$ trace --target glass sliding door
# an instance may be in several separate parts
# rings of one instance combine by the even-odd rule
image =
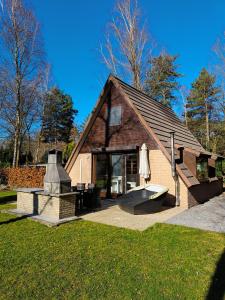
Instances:
[[[94,173],[94,181],[97,187],[103,192],[107,193],[108,197],[111,193],[111,195],[121,194],[125,193],[138,185],[138,155],[135,151],[135,153],[100,153],[94,155],[95,166],[93,171]]]
[[[121,154],[112,154],[111,157],[111,166],[112,170],[111,175],[111,193],[122,194],[123,192],[123,155]]]
[[[137,153],[132,153],[134,154],[126,154],[125,157],[125,193],[129,190],[137,186],[138,172],[138,168]]]
[[[100,188],[101,190],[105,190],[106,192],[107,187],[108,173],[108,169],[107,165],[108,163],[108,159],[106,154],[97,154],[95,157],[95,165],[96,165],[95,169],[96,174],[95,175],[95,181],[96,187]]]

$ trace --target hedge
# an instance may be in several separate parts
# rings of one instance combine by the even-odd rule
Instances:
[[[0,169],[0,182],[5,184],[9,186],[11,188],[16,188],[25,187],[30,188],[35,187],[42,188],[43,186],[43,181],[46,170],[45,167],[22,167],[18,168],[6,168]]]

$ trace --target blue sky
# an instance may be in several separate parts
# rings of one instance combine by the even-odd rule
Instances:
[[[107,72],[98,52],[99,44],[103,41],[107,23],[111,18],[115,2],[115,0],[32,0],[32,4],[41,23],[45,46],[49,61],[53,67],[54,80],[61,89],[72,96],[75,106],[78,110],[77,122],[81,123],[92,109],[100,93],[107,76]],[[170,53],[179,55],[178,63],[180,71],[184,76],[180,79],[180,83],[190,87],[191,82],[196,78],[202,67],[212,68],[214,57],[212,50],[213,45],[218,37],[225,31],[225,0],[138,0],[147,27],[160,47],[164,47]]]

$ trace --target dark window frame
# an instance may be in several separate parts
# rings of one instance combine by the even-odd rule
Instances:
[[[196,158],[196,171],[197,179],[200,181],[204,181],[209,179],[209,169],[208,158],[200,156]]]
[[[109,125],[110,127],[115,126],[120,126],[122,123],[122,113],[123,115],[122,106],[120,105],[115,105],[117,106],[112,106],[110,111],[109,118]],[[116,110],[118,110],[119,114],[119,116],[116,116]],[[119,119],[116,119],[117,118]]]
[[[217,159],[215,162],[215,171],[216,177],[222,177],[223,175],[223,161],[221,159]]]

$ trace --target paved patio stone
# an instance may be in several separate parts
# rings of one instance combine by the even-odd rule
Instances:
[[[180,225],[207,230],[219,232],[225,232],[225,192],[221,195],[213,198],[209,201],[201,205],[196,206],[177,215],[173,217],[166,221],[166,223]]]
[[[81,219],[109,225],[142,231],[155,224],[155,223],[164,222],[174,216],[184,211],[186,208],[178,207],[170,208],[165,210],[158,213],[143,215],[133,215],[126,212],[120,209],[118,205],[116,204],[115,200],[111,201],[111,206],[109,200],[107,200],[105,206],[102,210],[86,214],[82,216],[81,215]]]

